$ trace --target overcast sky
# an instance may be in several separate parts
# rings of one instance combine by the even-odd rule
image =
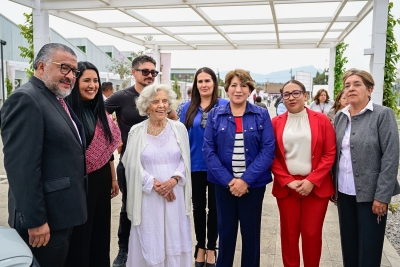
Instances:
[[[275,49],[271,50],[238,50],[216,51],[172,51],[172,68],[199,68],[205,66],[222,71],[237,68],[241,68],[249,70],[254,73],[258,73],[265,74],[276,71],[310,65],[323,69],[329,66],[329,49],[306,49],[292,50]],[[142,50],[142,47],[120,39],[79,25],[50,15],[50,27],[62,35],[67,38],[80,37],[87,37],[93,42],[98,45],[113,45],[121,51],[135,51]],[[372,22],[372,11],[356,28],[345,40],[349,45],[345,53],[349,61],[345,68],[350,68],[354,67],[362,69],[369,70],[370,56],[363,56],[364,48],[370,48],[371,44]],[[24,22],[23,12],[30,13],[30,9],[7,0],[0,0],[0,12],[15,23],[19,24]],[[394,4],[393,12],[396,18],[400,18],[400,0],[393,0]],[[400,42],[400,26],[396,26],[395,35],[398,42]],[[400,68],[400,61],[396,67]]]

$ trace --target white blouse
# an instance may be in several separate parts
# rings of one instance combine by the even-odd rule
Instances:
[[[329,101],[328,103],[321,103],[321,101],[319,105],[318,106],[314,100],[311,104],[310,103],[309,109],[317,112],[323,113],[327,115],[330,110],[333,106],[334,105],[334,101],[330,100]]]
[[[299,175],[304,176],[308,175],[311,171],[312,167],[311,160],[311,130],[309,122],[308,114],[305,108],[301,112],[294,114],[289,112],[286,123],[283,133],[283,140],[285,156],[285,159],[288,170],[291,175]]]

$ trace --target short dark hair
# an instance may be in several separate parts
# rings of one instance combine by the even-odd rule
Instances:
[[[256,98],[256,102],[261,102],[262,99],[261,96],[257,96]]]
[[[132,61],[132,68],[134,69],[140,67],[138,66],[144,63],[149,62],[155,65],[156,67],[156,61],[151,57],[146,55],[142,55],[137,57]]]
[[[192,87],[191,87],[187,90],[187,94],[190,95],[191,95],[192,91]]]
[[[101,88],[102,92],[109,91],[109,90],[113,90],[113,83],[111,82],[103,82],[101,86]]]
[[[282,88],[280,89],[281,93],[282,94],[285,87],[287,85],[291,83],[293,83],[297,85],[301,88],[304,93],[306,92],[306,88],[305,88],[304,84],[297,80],[293,80],[295,79],[291,80],[290,80],[284,84]]]
[[[69,53],[74,56],[77,57],[74,51],[69,47],[63,44],[57,43],[48,43],[50,44],[45,44],[39,51],[34,61],[33,62],[33,67],[36,71],[38,67],[38,63],[41,61],[45,63],[45,64],[49,64],[53,55],[55,51],[61,51]]]
[[[227,73],[225,77],[225,81],[224,88],[227,93],[228,91],[228,89],[234,77],[238,77],[241,83],[245,84],[249,87],[250,93],[255,89],[255,84],[249,72],[245,70],[241,69],[236,69]]]

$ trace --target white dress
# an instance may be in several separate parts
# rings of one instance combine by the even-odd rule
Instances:
[[[141,161],[143,169],[143,188],[142,201],[141,224],[137,226],[132,225],[130,235],[127,267],[143,267],[147,266],[162,267],[187,267],[192,265],[192,245],[190,223],[190,218],[185,213],[184,186],[186,182],[185,171],[185,167],[178,144],[171,126],[168,123],[164,130],[158,136],[154,136],[147,134],[146,138],[147,144],[141,156]],[[168,202],[153,189],[153,182],[155,177],[161,183],[170,179],[174,175],[178,175],[182,177],[177,185],[173,188],[176,200],[172,202]]]

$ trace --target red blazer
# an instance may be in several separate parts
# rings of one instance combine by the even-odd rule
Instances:
[[[286,185],[294,180],[298,180],[307,179],[315,185],[313,190],[318,197],[328,197],[334,194],[334,188],[332,180],[331,168],[335,161],[336,149],[336,139],[334,130],[330,121],[326,115],[321,113],[315,112],[306,108],[311,129],[312,172],[308,176],[292,175],[288,171],[285,160],[284,147],[282,138],[288,115],[288,111],[282,114],[273,118],[272,123],[276,140],[275,157],[271,169],[274,175],[274,179],[272,193],[276,198],[285,198],[288,194],[290,189]]]

